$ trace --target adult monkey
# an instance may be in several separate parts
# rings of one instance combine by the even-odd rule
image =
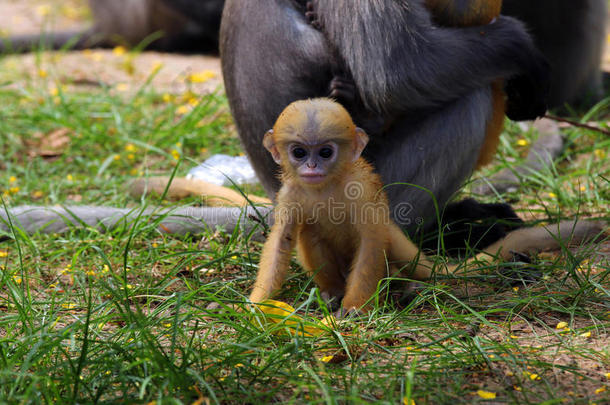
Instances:
[[[224,0],[201,0],[194,3],[190,0],[88,0],[93,16],[93,27],[84,31],[65,31],[43,34],[13,36],[5,40],[0,40],[0,52],[28,52],[42,44],[52,49],[58,49],[70,44],[74,49],[97,47],[110,47],[120,44],[137,45],[157,32],[162,35],[148,44],[147,49],[177,52],[216,52],[218,47],[218,33]]]
[[[606,35],[607,14],[608,0],[504,0],[501,13],[517,17],[525,23],[534,38],[536,44],[552,65],[549,106],[561,106],[565,103],[587,105],[603,96],[602,75],[600,68]]]
[[[312,3],[320,30],[307,23],[305,1],[279,0],[248,2],[227,0],[220,35],[221,57],[227,95],[243,143],[267,193],[272,197],[280,186],[276,176],[277,166],[260,145],[264,134],[285,106],[295,100],[342,93],[341,78],[346,75],[355,87],[356,99],[344,101],[357,124],[372,137],[364,156],[373,163],[386,185],[404,181],[418,186],[390,186],[387,190],[395,220],[410,231],[418,225],[417,220],[435,217],[432,194],[442,207],[473,169],[486,133],[486,125],[492,110],[490,83],[496,78],[508,78],[508,116],[515,119],[530,119],[545,113],[544,97],[547,89],[546,64],[521,24],[512,18],[501,17],[487,27],[445,28],[434,25],[424,0],[331,0]]]

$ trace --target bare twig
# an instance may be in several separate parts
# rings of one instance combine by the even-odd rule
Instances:
[[[586,129],[594,131],[610,136],[610,131],[590,125],[586,124],[560,117],[548,114],[544,117],[555,121],[567,123],[575,127],[583,128]]]

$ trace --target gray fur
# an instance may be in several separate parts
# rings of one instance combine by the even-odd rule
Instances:
[[[244,234],[249,234],[252,230],[256,230],[255,239],[262,240],[262,228],[258,222],[251,219],[253,217],[257,218],[262,215],[262,221],[270,221],[269,208],[258,207],[255,211],[251,206],[245,209],[237,208],[202,207],[184,207],[173,209],[150,208],[145,210],[95,206],[68,206],[64,207],[28,206],[18,206],[5,211],[0,211],[0,236],[11,233],[8,219],[10,215],[13,226],[28,234],[43,233],[47,234],[62,233],[75,229],[93,228],[101,231],[105,231],[120,226],[130,226],[139,216],[143,222],[162,218],[157,228],[159,232],[180,235],[195,235],[221,227],[231,234],[238,225]]]
[[[522,182],[522,179],[540,172],[552,165],[553,161],[561,154],[564,146],[564,140],[557,126],[556,132],[542,134],[536,142],[531,147],[523,163],[515,167],[508,167],[495,174],[489,178],[484,178],[476,180],[472,187],[473,193],[482,195],[495,194],[500,194],[517,190]]]
[[[607,12],[607,0],[504,0],[502,13],[516,17],[525,22],[532,34],[536,43],[552,65],[551,88],[549,106],[560,106],[565,103],[588,104],[604,96],[602,84],[601,64],[606,34]]]
[[[373,140],[372,149],[366,154],[373,163],[382,177],[390,200],[392,213],[396,222],[407,229],[412,229],[435,218],[436,212],[433,197],[437,201],[441,210],[472,172],[482,143],[485,137],[487,120],[491,113],[491,92],[489,88],[482,88],[474,91],[417,121],[407,121],[402,125],[398,125],[388,132],[383,140]],[[400,184],[395,183],[409,183],[419,186]]]
[[[296,100],[328,95],[334,67],[340,64],[353,79],[360,97],[370,107],[364,115],[351,112],[356,123],[367,131],[371,139],[364,156],[373,162],[386,183],[409,182],[428,188],[442,207],[470,174],[477,159],[491,110],[489,84],[498,77],[513,76],[534,68],[540,59],[522,25],[511,18],[501,18],[494,24],[481,28],[446,29],[433,26],[422,0],[328,0],[319,2],[317,10],[323,31],[316,30],[306,21],[303,1],[283,0],[248,1],[228,0],[225,6],[220,37],[221,58],[226,90],[241,140],[260,179],[269,195],[274,196],[278,188],[277,166],[262,146],[262,137],[288,104]],[[410,230],[435,213],[431,195],[409,186],[391,186],[389,192],[392,208],[400,210],[405,203],[411,206],[407,219],[395,218]],[[383,131],[367,128],[367,114],[382,114],[386,125]]]
[[[422,108],[433,108],[460,97],[467,92],[500,77],[505,78],[514,76],[529,69],[532,62],[533,42],[522,25],[510,18],[501,17],[493,24],[484,27],[456,28],[442,28],[434,26],[423,0],[336,0],[332,1],[318,1],[318,12],[324,30],[343,58],[365,103],[379,111],[399,112]]]

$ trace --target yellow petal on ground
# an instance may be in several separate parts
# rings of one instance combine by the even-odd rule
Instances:
[[[524,376],[528,377],[529,379],[533,381],[538,380],[542,379],[541,378],[538,374],[532,373],[525,371],[524,374]]]
[[[164,64],[161,62],[160,61],[156,61],[152,66],[151,71],[151,75],[155,75],[156,74],[163,68]]]
[[[124,55],[127,51],[125,47],[121,46],[118,46],[114,48],[112,52],[114,55],[119,56]]]
[[[191,111],[191,107],[188,105],[181,105],[176,109],[176,113],[180,115],[184,115]]]
[[[568,327],[568,323],[566,322],[560,322],[556,325],[556,329],[564,329]]]
[[[602,160],[606,158],[606,151],[601,149],[598,149],[594,150],[594,156],[599,159]]]
[[[592,334],[589,330],[588,332],[583,333],[579,335],[580,337],[589,338],[590,338]]]
[[[36,7],[35,11],[38,16],[43,17],[49,16],[49,15],[51,12],[51,6],[47,4],[43,4],[45,5],[40,5]]]
[[[213,71],[209,70],[205,70],[203,71],[191,74],[187,77],[187,80],[192,83],[203,83],[217,76],[217,74]]]
[[[406,397],[404,397],[402,402],[403,404],[404,405],[415,405],[415,401],[413,399],[409,399]]]
[[[327,355],[329,356],[325,356],[321,358],[321,361],[327,363],[331,361],[334,357],[333,355]]]
[[[482,390],[478,390],[477,393],[478,396],[484,399],[495,399],[497,394],[496,393]]]
[[[595,390],[595,394],[599,394],[598,395],[606,391],[606,387],[604,386],[602,387],[601,387]]]
[[[526,140],[524,139],[520,139],[517,141],[517,145],[520,146],[528,146],[529,144],[530,143]]]

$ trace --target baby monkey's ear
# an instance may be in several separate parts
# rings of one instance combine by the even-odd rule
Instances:
[[[263,139],[263,145],[271,154],[273,159],[277,164],[281,164],[281,160],[279,151],[275,142],[273,128],[272,130],[267,131]]]
[[[356,127],[355,132],[354,140],[353,151],[352,161],[354,162],[359,159],[364,149],[369,142],[369,138],[367,134],[360,128]]]

